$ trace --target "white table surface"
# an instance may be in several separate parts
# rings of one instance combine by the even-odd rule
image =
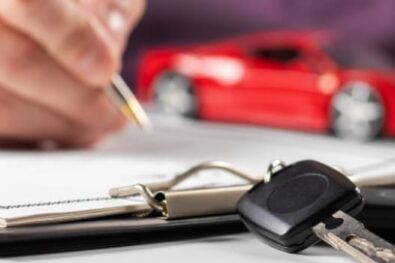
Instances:
[[[79,151],[83,156],[120,157],[131,156],[182,160],[189,165],[203,161],[219,159],[235,163],[240,167],[249,171],[264,171],[270,160],[279,158],[289,162],[307,158],[317,159],[327,163],[340,165],[347,168],[354,168],[388,159],[395,157],[395,142],[389,139],[381,140],[364,144],[355,142],[343,141],[328,135],[313,134],[257,127],[252,127],[222,124],[185,122],[176,120],[171,120],[164,122],[156,122],[155,133],[148,135],[142,134],[139,130],[134,128],[128,129],[105,142],[94,149]],[[195,240],[163,243],[137,246],[55,254],[1,259],[0,262],[98,262],[112,262],[116,263],[145,262],[241,262],[353,262],[350,258],[326,246],[315,246],[298,255],[287,254],[273,249],[263,244],[249,233],[236,235],[222,236]],[[27,152],[0,151],[0,161],[11,155],[15,158],[29,156],[34,157],[41,153]],[[44,154],[49,161],[55,161],[64,154],[58,152],[53,155],[49,153]],[[66,156],[76,153],[65,152]],[[72,161],[68,161],[67,165],[73,165]]]
[[[195,263],[209,262],[258,262],[256,263],[270,262],[287,263],[285,262],[300,263],[324,263],[328,262],[346,263],[355,262],[346,255],[341,254],[327,246],[321,245],[312,247],[299,254],[287,254],[276,250],[263,244],[257,239],[250,234],[241,234],[237,235],[222,236],[188,241],[173,242],[149,245],[134,246],[78,252],[62,253],[47,255],[12,258],[1,260],[0,262],[51,262],[58,263],[75,262],[73,263],[86,262],[105,263],[112,262],[116,263],[149,262]]]

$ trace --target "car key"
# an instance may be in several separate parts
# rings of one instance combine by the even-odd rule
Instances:
[[[362,224],[352,217],[361,211],[363,206],[363,200],[357,187],[345,176],[337,170],[318,162],[308,160],[295,163],[275,172],[268,183],[258,183],[240,199],[237,208],[243,221],[252,232],[262,237],[264,242],[278,249],[292,253],[298,252],[316,243],[321,239],[330,245],[349,254],[361,262],[395,262],[395,247],[364,228]]]

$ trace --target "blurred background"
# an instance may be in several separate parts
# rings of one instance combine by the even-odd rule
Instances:
[[[123,74],[130,84],[134,84],[136,74],[135,69],[139,54],[145,50],[155,46],[205,42],[209,40],[216,40],[252,32],[272,30],[295,30],[320,29],[331,30],[341,34],[346,41],[361,44],[377,50],[393,58],[395,57],[395,1],[389,0],[350,0],[346,1],[336,0],[304,0],[300,1],[286,0],[218,0],[214,1],[208,0],[168,0],[164,1],[148,1],[147,11],[142,21],[131,36],[128,49],[125,55]]]
[[[371,0],[305,0],[301,1],[283,0],[213,0],[168,0],[164,1],[149,1],[146,15],[130,38],[129,45],[124,57],[123,75],[132,87],[136,88],[143,99],[150,98],[174,112],[203,119],[253,123],[315,131],[332,131],[341,137],[355,138],[362,141],[369,140],[382,134],[393,136],[395,132],[395,80],[394,76],[395,68],[395,2],[390,0],[375,1]],[[287,41],[281,40],[267,49],[250,40],[246,43],[210,48],[207,55],[196,49],[186,53],[180,49],[171,54],[164,47],[181,47],[192,44],[199,48],[210,42],[258,32],[296,32],[296,37],[303,36],[303,32],[328,32],[336,36],[336,48],[318,41],[316,47],[283,47]],[[231,83],[240,72],[240,79],[232,84],[220,83],[219,74]],[[160,52],[151,52],[149,58],[143,55],[154,48]],[[283,101],[295,101],[292,105]],[[271,42],[270,37],[264,42]],[[285,40],[293,38],[286,36]]]

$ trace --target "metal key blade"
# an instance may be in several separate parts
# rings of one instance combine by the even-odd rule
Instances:
[[[325,222],[322,222],[313,227],[313,232],[321,239],[336,249],[340,250],[350,255],[355,259],[361,262],[366,263],[378,262],[383,263],[395,262],[395,247],[391,244],[366,229],[362,223],[352,217],[341,211],[338,211],[333,215],[331,219]]]

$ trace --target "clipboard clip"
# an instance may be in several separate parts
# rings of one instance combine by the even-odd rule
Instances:
[[[218,161],[207,162],[194,166],[182,173],[169,180],[156,183],[152,183],[144,185],[140,184],[110,189],[110,195],[117,198],[141,195],[150,207],[158,214],[168,219],[174,219],[223,214],[234,213],[236,209],[236,205],[241,196],[251,188],[255,184],[262,181],[268,182],[273,174],[285,166],[284,162],[276,160],[270,164],[265,175],[257,177],[244,172],[234,167],[229,163]],[[174,190],[173,188],[184,181],[200,172],[209,170],[221,170],[243,179],[249,183],[242,185],[207,188],[199,188],[183,190]]]

